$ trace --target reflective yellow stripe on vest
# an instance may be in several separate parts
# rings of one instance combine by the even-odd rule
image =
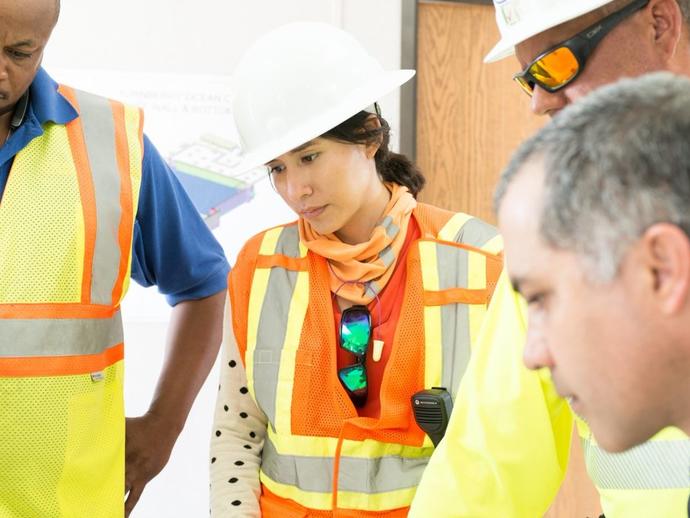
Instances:
[[[455,395],[470,358],[471,346],[478,332],[486,312],[485,305],[467,304],[446,305],[425,307],[425,333],[442,346],[434,348],[431,344],[427,344],[427,354],[431,353],[431,361],[426,360],[425,387],[444,386]],[[420,244],[423,283],[425,291],[439,291],[460,287],[472,290],[482,290],[487,287],[486,270],[486,258],[483,254],[471,252],[466,249],[423,240]],[[496,228],[478,219],[463,213],[457,213],[444,225],[437,237],[444,241],[464,244],[495,253],[501,250],[502,240]],[[440,380],[437,373],[441,373]]]
[[[301,327],[306,311],[309,297],[308,272],[304,271],[297,272],[275,267],[271,268],[256,268],[249,301],[246,364],[250,392],[265,412],[271,425],[280,433],[291,433],[291,418],[290,413],[296,353],[300,338]],[[305,257],[307,250],[299,241],[297,226],[275,228],[266,232],[260,250],[261,255],[279,254],[294,258]],[[254,364],[262,364],[262,372],[270,371],[270,379],[257,384],[254,375]]]
[[[496,228],[477,218],[469,217],[465,214],[458,214],[446,224],[439,234],[439,238],[459,243],[463,243],[493,254],[499,254],[503,249],[503,240]],[[468,269],[469,275],[467,289],[483,289],[487,286],[486,271],[486,259],[480,254],[470,254]],[[478,305],[469,305],[468,310],[470,337],[470,344],[474,344],[486,312],[486,307]],[[445,236],[451,237],[448,240]],[[456,216],[465,216],[461,218]]]
[[[491,253],[497,254],[503,250],[503,240],[496,228],[480,219],[474,217],[463,213],[457,213],[447,222],[439,232],[438,239],[458,243],[466,243]]]
[[[410,503],[433,448],[419,448],[367,440],[363,442],[344,440],[340,461],[339,492],[339,505],[343,507],[375,511],[405,507]],[[309,508],[324,510],[331,509],[332,478],[337,439],[328,437],[296,436],[278,436],[269,429],[262,453],[261,480],[271,491],[285,498],[290,498]],[[279,452],[282,447],[294,454]],[[293,452],[311,452],[311,455],[297,454]]]

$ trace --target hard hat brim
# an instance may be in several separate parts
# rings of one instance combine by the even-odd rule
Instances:
[[[303,123],[290,129],[284,136],[266,143],[248,153],[240,155],[240,161],[232,170],[238,173],[244,172],[267,163],[281,155],[292,150],[309,141],[318,137],[379,100],[412,78],[415,74],[415,70],[396,70],[392,71],[383,71],[376,77],[362,85],[331,108],[323,113],[314,114]]]
[[[571,2],[566,9],[559,5],[556,12],[545,11],[539,20],[534,24],[526,25],[526,29],[522,31],[512,33],[503,37],[484,57],[484,63],[492,63],[513,55],[515,51],[515,46],[534,36],[593,11],[613,0],[595,0],[588,2]]]

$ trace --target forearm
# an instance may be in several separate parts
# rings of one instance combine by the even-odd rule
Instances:
[[[178,434],[182,429],[195,398],[216,359],[221,342],[223,310],[225,299],[225,290],[214,295],[201,299],[182,302],[173,308],[168,331],[165,359],[148,413],[154,415]]]
[[[220,365],[220,379],[210,446],[211,518],[225,518],[230,517],[253,518],[261,516],[259,504],[260,487],[259,474],[261,455],[267,424],[266,418],[254,402],[247,390],[247,377],[236,345],[229,315],[225,320],[226,326],[223,342],[223,348]]]
[[[125,476],[125,489],[128,494],[125,504],[125,517],[129,515],[139,499],[146,484],[161,471],[167,462],[173,447],[183,427],[192,404],[209,371],[215,360],[221,340],[223,309],[225,290],[204,299],[182,302],[174,308],[171,320],[165,360],[152,403],[145,415],[127,419],[126,427]]]

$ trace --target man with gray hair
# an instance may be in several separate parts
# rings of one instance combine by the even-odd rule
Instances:
[[[553,499],[567,470],[573,417],[564,399],[555,395],[552,383],[543,372],[527,374],[520,361],[526,317],[521,297],[513,297],[513,309],[500,315],[489,312],[487,326],[503,331],[503,337],[481,336],[463,381],[463,398],[458,398],[445,438],[432,458],[419,485],[411,516],[460,516],[533,516],[543,514]],[[584,95],[623,77],[634,77],[653,71],[667,71],[690,77],[690,0],[493,0],[501,39],[485,57],[487,63],[515,55],[520,65],[513,79],[531,98],[531,109],[536,114],[553,116]],[[674,428],[666,429],[635,450],[614,456],[598,446],[585,422],[576,418],[576,428],[581,438],[587,470],[600,495],[606,518],[627,517],[680,516],[688,498],[687,472],[676,475],[690,460],[690,442],[685,434]],[[512,296],[507,278],[498,284],[493,298]],[[523,483],[538,473],[532,485]],[[481,488],[468,495],[468,486]],[[459,502],[452,510],[447,501]]]
[[[508,259],[507,268],[512,284],[528,302],[529,326],[523,360],[531,369],[548,368],[559,393],[570,401],[573,410],[587,420],[602,448],[617,453],[644,442],[664,427],[676,426],[690,434],[690,183],[690,157],[687,140],[690,130],[690,81],[664,72],[627,80],[601,89],[569,108],[519,148],[503,174],[496,193],[496,205]],[[677,475],[690,485],[687,463]],[[678,456],[687,453],[679,444]]]

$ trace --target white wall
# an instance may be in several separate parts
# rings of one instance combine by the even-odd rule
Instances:
[[[111,70],[160,74],[230,75],[240,56],[256,35],[287,22],[298,20],[312,20],[330,22],[351,32],[388,68],[399,67],[401,9],[399,0],[123,0],[116,2],[93,0],[63,0],[61,18],[46,52],[44,65],[49,72],[53,69]],[[185,429],[166,468],[147,488],[132,517],[167,518],[208,516],[208,446],[211,430],[212,410],[217,389],[217,374],[215,368],[195,403]],[[123,309],[126,324],[127,362],[125,395],[128,415],[138,415],[147,409],[162,359],[167,310],[160,312],[160,317],[139,318],[127,310],[133,304],[125,302]],[[222,228],[241,240],[250,234],[240,223],[257,217],[248,205],[228,214]],[[384,114],[394,130],[393,147],[397,141],[395,134],[399,119],[399,98],[396,92],[381,102]],[[133,289],[128,296],[163,305],[154,290]],[[278,209],[267,210],[262,207],[261,218],[283,220],[286,211]],[[256,189],[265,190],[269,187],[265,182]],[[233,258],[236,250],[225,250]]]
[[[215,74],[230,75],[243,52],[257,35],[291,21],[308,20],[329,22],[353,33],[386,68],[398,67],[400,62],[401,0],[121,0],[114,2],[99,0],[62,0],[61,18],[54,32],[44,60],[46,67],[97,69],[105,68],[117,70],[162,73]],[[395,129],[399,117],[398,94],[393,94],[382,101],[384,112]]]

